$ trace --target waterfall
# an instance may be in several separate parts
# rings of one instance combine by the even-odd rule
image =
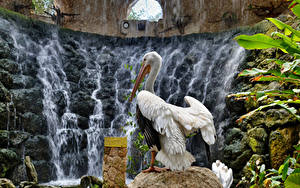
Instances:
[[[222,158],[223,140],[223,128],[228,125],[228,119],[226,111],[225,97],[230,91],[232,81],[237,72],[238,66],[242,63],[246,52],[231,39],[242,31],[231,31],[213,34],[195,34],[186,36],[165,38],[146,38],[126,39],[107,37],[91,34],[60,30],[53,26],[42,26],[47,28],[45,33],[36,29],[34,36],[32,29],[25,26],[19,26],[11,20],[9,24],[0,17],[0,23],[6,24],[2,32],[6,32],[14,41],[13,45],[16,50],[17,60],[22,68],[21,74],[26,74],[26,67],[33,65],[35,71],[31,75],[39,80],[40,84],[35,85],[42,93],[43,114],[46,120],[47,128],[47,135],[52,155],[51,159],[54,169],[53,180],[75,179],[85,174],[97,176],[102,176],[103,138],[107,136],[128,136],[129,148],[132,141],[130,132],[136,128],[126,126],[126,121],[135,119],[127,114],[135,111],[135,101],[131,104],[124,98],[130,93],[133,86],[131,81],[139,70],[142,58],[145,53],[153,50],[157,51],[163,58],[162,68],[154,87],[156,94],[173,105],[184,106],[183,96],[189,95],[203,102],[213,114],[218,137],[217,142],[211,149],[214,159]],[[200,133],[188,140],[188,148],[195,157],[197,165],[208,165],[207,159],[203,157],[203,142],[199,144]],[[127,65],[132,66],[132,71],[123,68]],[[126,134],[121,129],[125,126]]]

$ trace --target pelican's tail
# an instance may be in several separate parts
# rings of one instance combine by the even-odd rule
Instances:
[[[156,156],[156,160],[160,162],[168,168],[173,171],[176,170],[181,170],[181,171],[185,170],[190,167],[193,162],[195,162],[195,158],[187,151],[181,154],[174,154],[176,155],[167,154],[163,149],[159,151]]]

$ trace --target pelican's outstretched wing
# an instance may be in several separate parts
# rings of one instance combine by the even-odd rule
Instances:
[[[200,129],[203,139],[209,144],[213,144],[215,141],[215,134],[216,134],[213,122],[213,118],[211,114],[204,105],[197,100],[191,97],[186,96],[185,101],[191,106],[186,108],[180,107],[166,103],[163,99],[147,91],[144,90],[139,93],[137,97],[138,105],[143,115],[150,120],[154,121],[153,128],[157,131],[162,135],[166,135],[169,140],[170,144],[170,153],[173,154],[177,153],[181,153],[185,151],[185,142],[183,134],[188,135]]]

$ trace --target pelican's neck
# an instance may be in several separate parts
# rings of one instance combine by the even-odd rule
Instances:
[[[152,67],[150,72],[148,78],[145,83],[145,87],[144,89],[154,94],[155,93],[154,90],[154,84],[158,74],[160,70],[161,63],[157,63],[159,64],[155,64],[158,66],[154,66]]]

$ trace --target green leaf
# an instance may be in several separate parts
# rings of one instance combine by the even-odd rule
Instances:
[[[291,35],[289,34],[293,33],[297,36],[300,37],[300,31],[298,31],[294,29],[289,25],[286,24],[275,18],[266,18],[270,21],[279,29],[282,30],[284,30],[285,35]]]
[[[272,175],[271,180],[277,180],[282,178],[282,175],[278,175],[280,176],[273,176]]]
[[[294,173],[296,174],[291,174],[286,180],[284,183],[285,188],[295,188],[300,187],[300,173]]]
[[[287,52],[292,55],[296,53],[300,54],[300,50],[298,44],[296,42],[292,41],[292,39],[281,33],[277,32],[273,32],[272,35],[273,36],[277,36],[283,39],[281,41],[277,39],[277,41],[280,41],[280,46],[279,48],[285,52]]]
[[[293,70],[300,62],[300,60],[296,60],[292,62],[287,62],[282,65],[281,73],[284,73],[288,71],[293,71]]]
[[[300,173],[300,168],[296,168],[292,173],[292,174],[299,173]]]
[[[293,13],[299,18],[300,16],[300,5],[299,4],[295,6],[292,8]]]
[[[289,167],[289,163],[285,163],[282,170],[282,179],[284,182],[287,176],[288,168]]]
[[[267,70],[263,70],[255,68],[251,69],[247,69],[242,71],[239,75],[240,76],[252,76],[268,73],[268,72]]]
[[[281,41],[279,40],[272,39],[272,38],[266,35],[262,34],[257,34],[255,35],[250,36],[248,35],[240,35],[236,37],[235,38],[239,45],[247,49],[262,49],[273,48],[273,47],[277,48],[281,48]]]

